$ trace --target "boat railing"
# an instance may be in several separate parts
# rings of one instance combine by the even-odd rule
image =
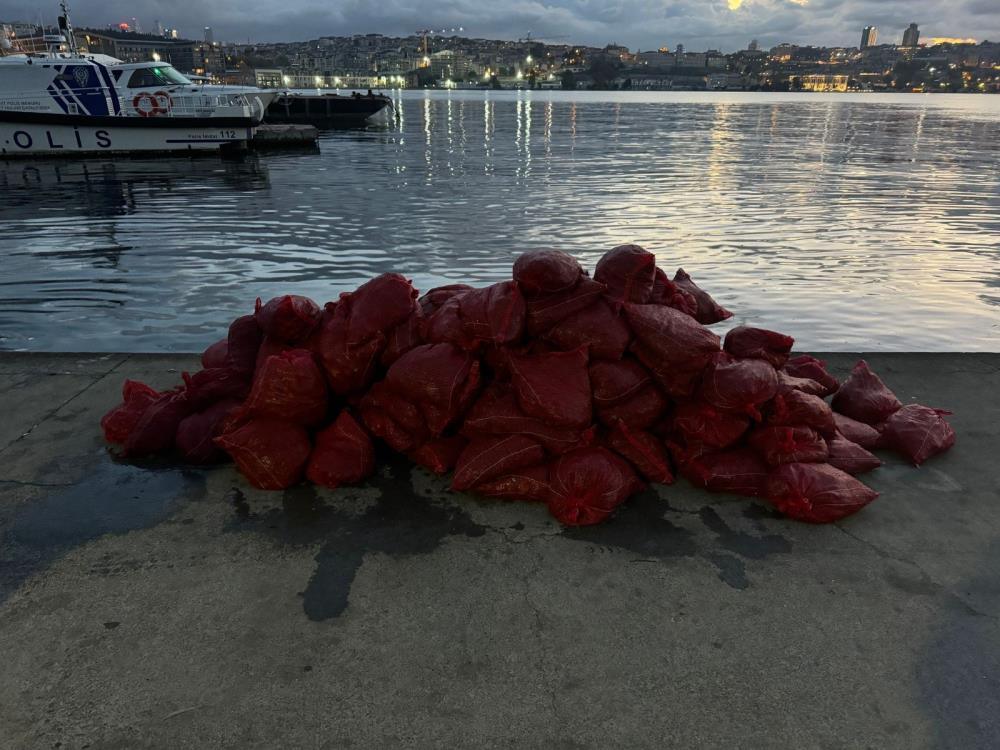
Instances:
[[[210,116],[219,109],[252,109],[245,97],[237,94],[221,95],[194,93],[173,93],[165,90],[152,92],[145,91],[119,97],[119,102],[122,113],[131,116],[162,117],[175,117]]]
[[[264,106],[249,100],[243,93],[208,94],[197,92],[173,91],[166,89],[153,91],[135,91],[117,97],[120,112],[122,116],[133,117],[209,117],[220,113],[259,120],[263,118]],[[102,86],[75,87],[70,91],[56,88],[54,95],[58,96],[69,114],[83,114],[82,102],[95,95],[107,98],[110,107],[111,97],[107,88]],[[16,110],[31,105],[28,109],[34,110],[41,101],[54,93],[38,90],[24,91],[0,91],[0,108]]]

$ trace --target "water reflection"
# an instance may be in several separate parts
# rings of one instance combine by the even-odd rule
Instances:
[[[746,321],[797,332],[804,346],[832,349],[998,349],[1000,162],[997,98],[762,96],[453,91],[445,93],[415,92],[395,96],[397,115],[390,129],[324,132],[321,154],[285,154],[229,162],[216,159],[53,163],[0,163],[0,256],[0,346],[10,348],[124,350],[195,350],[212,339],[228,319],[249,309],[255,296],[291,290],[325,300],[381,271],[400,270],[424,288],[461,279],[484,282],[506,277],[512,257],[526,247],[556,244],[591,262],[612,245],[633,240],[654,249],[668,268],[684,265]]]

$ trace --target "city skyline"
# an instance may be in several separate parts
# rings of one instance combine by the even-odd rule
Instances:
[[[142,31],[153,32],[156,25],[177,29],[186,38],[202,38],[205,27],[212,27],[216,41],[302,41],[316,37],[368,33],[407,36],[419,29],[462,29],[463,37],[515,39],[531,35],[542,42],[602,45],[612,41],[639,50],[682,44],[688,49],[744,50],[753,37],[765,49],[781,42],[856,47],[864,26],[878,27],[878,44],[902,44],[904,30],[912,23],[919,24],[921,39],[952,37],[1000,40],[1000,13],[996,13],[996,0],[963,0],[947,3],[936,0],[916,0],[903,4],[888,4],[874,0],[680,0],[676,1],[622,0],[616,5],[596,7],[560,0],[545,3],[502,0],[486,5],[465,0],[446,0],[426,14],[396,0],[375,4],[349,2],[321,10],[307,6],[304,0],[291,0],[279,6],[255,0],[208,5],[187,0],[76,0],[70,7],[77,26],[104,27],[138,18]],[[59,6],[41,7],[38,0],[0,0],[0,19],[54,22]]]

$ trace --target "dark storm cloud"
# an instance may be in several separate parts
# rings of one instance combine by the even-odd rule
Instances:
[[[374,32],[403,35],[422,28],[464,27],[467,36],[519,38],[531,31],[534,37],[594,44],[612,41],[643,49],[681,42],[691,49],[717,48],[728,50],[743,48],[750,38],[758,38],[764,46],[784,41],[833,45],[857,45],[862,25],[873,24],[880,28],[880,42],[899,41],[904,27],[913,20],[920,24],[923,37],[946,36],[1000,39],[1000,0],[708,0],[441,0],[418,7],[410,0],[350,0],[326,3],[318,0],[213,0],[74,0],[72,7],[75,24],[101,26],[136,17],[147,31],[158,21],[196,39],[204,26],[212,26],[217,40],[302,40],[319,36]],[[56,0],[0,0],[0,19],[37,19],[40,10],[51,23],[57,12]]]

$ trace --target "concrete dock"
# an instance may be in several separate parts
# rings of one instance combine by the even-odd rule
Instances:
[[[273,494],[250,489],[231,467],[205,470],[116,464],[103,444],[97,420],[117,401],[124,376],[167,387],[198,363],[194,356],[58,355],[4,353],[0,360],[0,748],[361,748],[426,747],[639,748],[997,748],[1000,737],[1000,355],[871,355],[866,358],[902,399],[952,409],[959,442],[953,451],[917,470],[884,453],[888,464],[864,479],[883,494],[858,516],[820,528],[784,520],[759,503],[694,490],[683,481],[639,495],[610,524],[565,531],[539,505],[481,501],[447,492],[446,480],[393,461],[364,487],[329,492],[308,487]],[[859,356],[826,356],[841,376]]]
[[[264,123],[257,128],[249,144],[249,149],[257,151],[296,148],[317,148],[318,130],[314,125],[279,123]]]

